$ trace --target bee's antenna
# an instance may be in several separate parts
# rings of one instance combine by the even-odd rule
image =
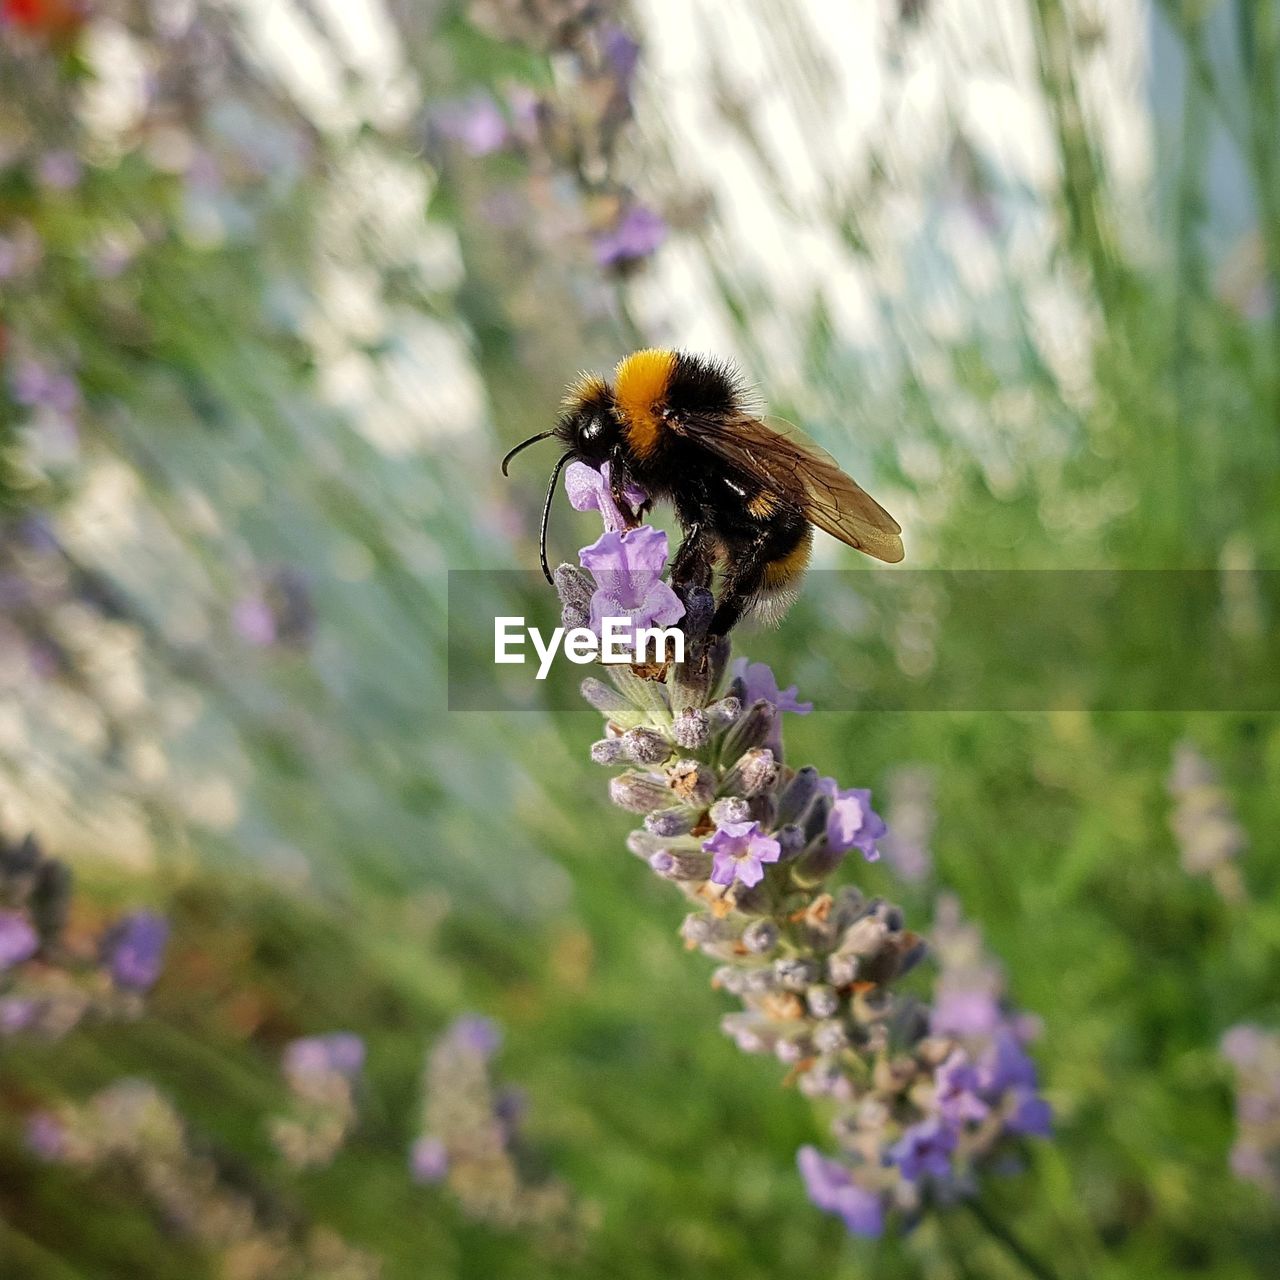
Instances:
[[[502,474],[506,476],[509,461],[526,447],[556,434],[555,430],[550,430],[535,435],[521,442],[508,451],[502,460],[501,465]]]
[[[548,565],[546,550],[549,517],[559,475],[565,464],[574,457],[573,452],[565,452],[557,461],[550,478],[543,510],[540,533],[540,561],[542,570],[549,584],[554,585],[554,579]]]

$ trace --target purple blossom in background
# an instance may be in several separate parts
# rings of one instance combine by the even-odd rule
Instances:
[[[410,1170],[413,1181],[420,1185],[433,1184],[442,1181],[447,1174],[449,1163],[447,1151],[443,1143],[438,1138],[431,1136],[422,1136],[413,1143],[410,1153]]]
[[[234,604],[231,614],[232,627],[247,644],[262,648],[278,645],[301,647],[309,643],[315,629],[316,615],[307,578],[298,569],[285,565],[272,570],[260,583],[249,590]]]
[[[278,637],[274,613],[267,601],[259,593],[241,597],[235,604],[232,611],[232,623],[237,633],[248,643],[257,647],[270,647]]]
[[[935,1076],[938,1110],[945,1122],[955,1126],[983,1120],[990,1109],[979,1095],[980,1083],[978,1070],[963,1050],[955,1050],[939,1067]]]
[[[629,98],[638,64],[641,46],[626,30],[616,23],[609,23],[604,27],[601,37],[602,50],[616,80],[619,93]]]
[[[834,778],[821,778],[820,783],[822,791],[831,801],[826,830],[828,844],[835,853],[857,848],[868,862],[879,860],[880,855],[875,842],[887,833],[886,824],[871,807],[871,793],[869,789],[856,788],[840,789]]]
[[[46,1111],[36,1111],[27,1118],[25,1129],[25,1142],[27,1147],[37,1158],[47,1161],[56,1161],[63,1155],[66,1136],[62,1125],[55,1116]]]
[[[15,996],[11,996],[0,999],[0,1035],[9,1035],[24,1031],[33,1025],[38,1015],[39,1009],[37,1003],[33,1000]]]
[[[579,552],[580,563],[595,578],[596,588],[591,597],[590,628],[600,636],[604,618],[628,618],[632,629],[670,626],[684,615],[684,605],[661,576],[668,557],[667,533],[645,525],[624,533],[607,531],[594,543]]]
[[[17,363],[9,381],[14,399],[21,405],[31,408],[46,408],[65,417],[73,413],[80,405],[79,387],[71,376],[51,368],[33,359],[26,359]]]
[[[492,1057],[500,1048],[502,1041],[502,1032],[493,1020],[479,1015],[469,1014],[460,1017],[453,1022],[447,1033],[448,1038],[454,1043],[468,1052],[486,1059]]]
[[[1011,1088],[1034,1089],[1036,1085],[1036,1070],[1033,1062],[1025,1052],[1012,1031],[1001,1029],[979,1063],[978,1076],[983,1090],[990,1093],[998,1093]]]
[[[845,1165],[822,1156],[816,1148],[807,1145],[800,1148],[797,1154],[797,1163],[809,1198],[819,1209],[840,1216],[850,1234],[874,1238],[882,1234],[884,1226],[884,1213],[881,1197],[854,1182],[850,1171]]]
[[[661,246],[667,235],[667,224],[659,214],[643,205],[633,204],[628,207],[612,230],[595,234],[593,243],[596,263],[603,268],[622,267],[641,261],[650,256]]]
[[[324,1075],[337,1074],[349,1080],[357,1076],[363,1067],[366,1052],[363,1040],[357,1034],[346,1032],[336,1032],[321,1035],[299,1038],[286,1046],[282,1062],[283,1071],[291,1079],[309,1079]]]
[[[731,885],[736,879],[749,888],[757,884],[764,878],[764,864],[778,861],[781,850],[780,841],[762,833],[757,822],[742,822],[722,824],[713,836],[703,842],[702,849],[714,855],[710,878],[712,882],[724,886]]]
[[[732,674],[735,679],[741,680],[744,688],[743,705],[748,706],[762,699],[774,706],[777,710],[807,715],[813,711],[813,702],[800,702],[797,696],[798,686],[793,684],[784,690],[780,690],[773,672],[767,664],[762,662],[751,663],[746,658],[736,659],[732,667]]]
[[[158,914],[143,911],[124,917],[107,937],[105,947],[107,966],[116,985],[123,989],[141,992],[149,989],[159,977],[169,933],[169,923]]]
[[[1005,1127],[1008,1132],[1022,1136],[1047,1137],[1052,1136],[1052,1106],[1036,1093],[1033,1087],[1012,1090],[1012,1104],[1005,1117]]]
[[[892,770],[887,780],[888,803],[886,816],[887,832],[882,848],[895,874],[907,883],[918,884],[928,879],[932,872],[933,860],[930,846],[936,822],[935,783],[932,769],[922,765],[903,765]]]
[[[481,157],[502,149],[509,140],[510,132],[506,119],[493,99],[484,93],[477,93],[465,99],[443,104],[434,114],[434,122],[441,135],[457,142],[466,153],[474,157]]]
[[[13,911],[0,911],[0,972],[25,961],[35,954],[39,946],[39,939],[36,931],[23,914]]]
[[[68,150],[63,149],[46,152],[37,163],[36,174],[38,182],[49,190],[68,191],[78,185],[82,175],[82,168],[80,162],[74,153]]]
[[[926,1177],[945,1180],[951,1173],[951,1153],[958,1143],[954,1128],[940,1117],[923,1121],[908,1128],[888,1152],[891,1162],[897,1165],[904,1179],[914,1182]]]
[[[999,1027],[1003,1018],[997,999],[989,992],[978,990],[948,989],[942,988],[937,996],[931,1013],[930,1026],[932,1032],[939,1035],[974,1036],[989,1035]]]
[[[1221,1041],[1221,1052],[1234,1069],[1236,1088],[1235,1112],[1236,1134],[1230,1157],[1230,1167],[1237,1177],[1254,1183],[1276,1200],[1280,1200],[1280,1035],[1251,1025],[1238,1025],[1228,1030]]]
[[[628,528],[629,522],[614,500],[610,486],[610,463],[605,461],[599,470],[581,462],[573,462],[567,467],[565,475],[565,488],[571,506],[578,511],[596,510],[601,514],[605,532],[622,532]],[[634,512],[646,501],[647,495],[634,485],[629,484],[623,487],[623,497]]]

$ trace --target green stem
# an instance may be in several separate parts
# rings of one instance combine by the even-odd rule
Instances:
[[[1030,1275],[1039,1280],[1059,1280],[1054,1270],[1030,1251],[1026,1245],[1003,1223],[978,1201],[970,1200],[964,1204],[991,1238],[995,1241]]]

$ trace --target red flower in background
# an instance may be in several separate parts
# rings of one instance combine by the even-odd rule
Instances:
[[[0,0],[0,20],[35,31],[55,35],[65,35],[73,33],[83,25],[85,18],[85,4],[80,0]]]

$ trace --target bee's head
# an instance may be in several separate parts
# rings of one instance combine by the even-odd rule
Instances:
[[[569,388],[556,427],[528,438],[512,448],[502,460],[502,471],[505,476],[510,459],[528,446],[543,439],[556,438],[565,448],[552,470],[543,509],[540,543],[540,558],[543,572],[549,583],[553,581],[546,554],[547,523],[558,477],[565,464],[572,460],[579,460],[597,468],[610,457],[622,436],[622,425],[616,410],[612,390],[603,380],[593,375],[583,375]]]
[[[604,381],[595,377],[583,377],[569,389],[555,433],[575,458],[596,467],[609,459],[620,439],[622,428],[615,405],[612,391]]]

